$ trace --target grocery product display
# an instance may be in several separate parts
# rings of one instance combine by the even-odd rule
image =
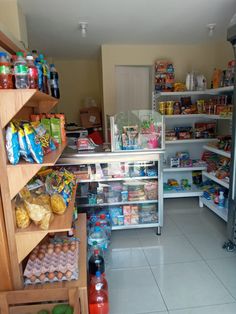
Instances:
[[[25,284],[32,284],[52,282],[73,280],[77,280],[79,275],[78,262],[78,243],[77,239],[73,239],[66,237],[56,237],[49,242],[45,242],[39,246],[36,247],[30,255],[24,272]]]
[[[174,87],[174,83],[175,75],[173,64],[171,62],[164,60],[157,60],[155,63],[155,90],[158,91],[172,91]]]
[[[38,55],[37,51],[32,51],[32,54],[25,55],[21,50],[11,57],[5,52],[0,52],[0,89],[37,89],[56,98],[60,98],[59,83],[59,77],[56,69],[54,64],[50,64],[50,68],[42,53]]]
[[[63,168],[59,170],[47,169],[39,172],[37,176],[30,181],[28,185],[21,190],[15,201],[16,219],[16,224],[18,228],[25,229],[30,225],[31,221],[41,229],[45,230],[49,229],[50,225],[54,219],[54,215],[63,215],[67,208],[72,197],[73,190],[75,186],[75,179],[72,173],[69,172]]]
[[[163,136],[163,119],[161,115],[156,112],[149,110],[133,110],[135,111],[123,112],[115,115],[110,118],[111,130],[111,137],[112,151],[133,150],[150,150],[155,149],[159,150],[164,149]]]
[[[165,167],[176,168],[186,168],[191,167],[195,168],[200,167],[206,167],[207,164],[206,161],[198,159],[191,159],[188,151],[178,151],[180,152],[176,152],[175,156],[171,157],[169,157],[169,161]]]
[[[235,69],[235,60],[231,60],[228,62],[227,69],[223,70],[215,68],[213,72],[212,83],[212,87],[215,88],[227,86],[232,86],[234,85]]]

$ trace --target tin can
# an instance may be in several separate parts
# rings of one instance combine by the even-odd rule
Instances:
[[[164,115],[165,115],[166,107],[166,102],[162,101],[160,102],[159,103],[159,112]]]
[[[197,106],[198,114],[199,114],[203,113],[204,109],[205,101],[201,99],[199,100],[197,100]]]
[[[166,104],[166,115],[173,115],[174,111],[174,101],[167,101]]]

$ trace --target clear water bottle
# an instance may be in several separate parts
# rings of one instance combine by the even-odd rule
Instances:
[[[60,97],[59,82],[59,78],[58,73],[56,69],[54,64],[51,64],[50,67],[50,82],[51,96],[52,96],[59,99]]]
[[[15,85],[15,87],[18,89],[25,89],[29,88],[28,69],[27,63],[26,60],[25,60],[22,52],[17,52],[16,55],[17,57],[14,64]]]
[[[105,232],[107,236],[109,242],[110,244],[111,238],[111,224],[109,220],[105,214],[100,214],[99,221],[101,227]]]
[[[88,242],[89,248],[91,248],[93,244],[94,241],[98,242],[97,243],[97,245],[101,252],[103,252],[103,254],[107,251],[108,245],[108,241],[107,236],[104,230],[102,230],[100,226],[96,225],[90,232],[88,238]]]

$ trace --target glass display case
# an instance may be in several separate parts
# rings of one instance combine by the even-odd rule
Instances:
[[[120,229],[142,228],[149,227],[158,227],[157,232],[159,235],[163,221],[163,213],[162,209],[163,191],[160,170],[160,157],[158,153],[152,160],[132,161],[114,161],[114,162],[79,165],[77,167],[76,174],[78,182],[77,198],[77,207],[80,212],[85,212],[91,217],[95,218],[103,212],[110,217],[113,230]]]
[[[122,112],[110,117],[111,137],[111,148],[113,152],[125,151],[150,150],[164,150],[164,129],[163,116],[157,112],[150,110],[132,110],[134,111]]]

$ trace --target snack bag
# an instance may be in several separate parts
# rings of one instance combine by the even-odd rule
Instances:
[[[6,130],[6,147],[8,159],[11,164],[16,164],[19,162],[20,156],[20,147],[18,138],[18,134],[17,130],[15,126],[12,122],[10,122]]]
[[[41,163],[43,162],[43,150],[41,144],[36,137],[36,134],[34,130],[31,125],[27,124],[23,124],[25,125],[23,126],[27,144],[32,156],[35,161],[40,164]]]
[[[43,149],[44,155],[45,155],[53,150],[57,149],[49,134],[43,124],[39,122],[32,122],[31,124],[33,127],[36,133],[36,137],[37,139],[41,144]]]
[[[65,202],[63,198],[60,194],[53,194],[51,197],[51,205],[53,213],[60,215],[64,214],[65,210],[66,210],[66,206]]]
[[[21,229],[27,228],[30,224],[30,218],[25,207],[23,202],[22,202],[16,205],[16,213],[15,211],[16,219],[16,223],[18,228],[23,228]]]
[[[24,160],[26,160],[28,162],[33,163],[34,161],[32,157],[31,156],[30,150],[28,148],[24,131],[21,127],[18,127],[18,137],[20,149],[20,154]]]
[[[51,125],[51,134],[52,138],[56,140],[60,145],[62,141],[61,134],[61,120],[57,118],[52,118],[50,119]]]

